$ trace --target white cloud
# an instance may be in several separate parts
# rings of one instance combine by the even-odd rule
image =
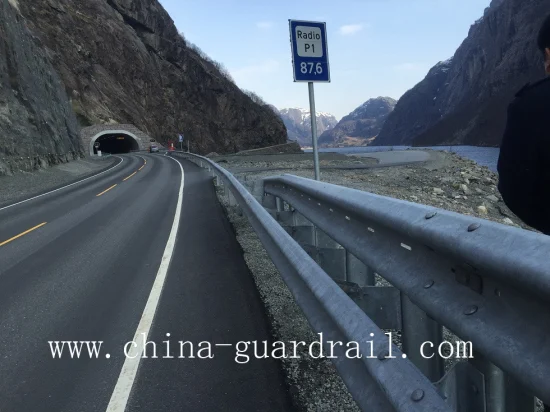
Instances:
[[[352,35],[357,33],[363,30],[365,25],[361,24],[349,24],[351,25],[347,25],[341,26],[339,30],[342,35]]]
[[[244,80],[252,76],[268,74],[276,72],[279,70],[280,64],[277,60],[270,59],[263,62],[231,70],[230,71],[231,74],[237,81],[241,79]]]
[[[411,72],[424,71],[425,69],[425,65],[420,63],[414,63],[408,62],[406,63],[398,64],[393,66],[393,70],[399,72]]]
[[[271,29],[274,25],[274,23],[273,22],[265,21],[261,21],[263,22],[258,22],[256,23],[256,27],[262,30],[266,30]]]

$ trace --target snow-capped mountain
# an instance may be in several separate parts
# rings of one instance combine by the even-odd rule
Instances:
[[[309,110],[298,108],[285,108],[278,111],[287,129],[289,139],[297,141],[302,146],[311,146],[311,119]],[[323,112],[316,112],[317,126],[317,132],[319,136],[324,132],[333,128],[338,122],[336,118],[332,114]]]
[[[376,137],[382,128],[387,117],[393,110],[396,104],[394,99],[387,97],[379,97],[374,99],[370,99],[346,116],[333,128],[324,132],[319,138],[319,144],[330,146],[354,146],[367,145],[372,139]]]

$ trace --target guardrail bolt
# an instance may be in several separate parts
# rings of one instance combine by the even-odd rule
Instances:
[[[435,282],[432,280],[428,281],[424,286],[425,289],[427,289],[431,288],[434,284]]]
[[[424,397],[424,391],[421,389],[417,389],[413,391],[411,395],[411,399],[416,402],[417,402],[423,399]]]
[[[425,219],[429,220],[430,219],[431,219],[437,215],[437,212],[433,211],[434,212],[430,212],[426,214]]]
[[[464,314],[466,315],[470,315],[474,314],[478,311],[478,307],[476,305],[472,305],[465,309]]]
[[[480,228],[481,224],[477,223],[475,223],[471,224],[468,228],[468,232],[472,232]]]

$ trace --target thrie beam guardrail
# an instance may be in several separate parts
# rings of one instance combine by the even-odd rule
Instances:
[[[369,305],[357,305],[358,298],[346,294],[270,215],[233,175],[209,159],[194,155],[177,153],[208,169],[224,187],[246,215],[315,331],[322,332],[325,341],[359,342],[362,354],[371,354],[372,343],[374,358],[348,359],[342,349],[333,361],[361,410],[380,411],[454,411],[521,412],[534,410],[534,395],[550,405],[550,238],[539,234],[434,208],[289,175],[264,179],[264,196],[271,197],[281,213],[287,203],[290,211],[304,217],[367,267],[391,283],[398,291],[401,318],[395,323],[402,325],[403,347],[409,358],[405,359],[396,347],[391,348],[395,358],[387,359],[388,340],[381,329],[371,320]],[[419,345],[424,341],[441,339],[441,324],[463,339],[472,342],[475,356],[467,362],[459,362],[441,380],[442,360],[437,355],[429,359],[418,355]],[[377,287],[367,286],[359,289],[376,301]]]

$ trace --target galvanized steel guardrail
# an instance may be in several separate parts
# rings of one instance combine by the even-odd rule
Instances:
[[[324,341],[359,342],[361,353],[375,355],[360,359],[347,359],[343,349],[334,351],[338,358],[333,361],[361,410],[388,411],[522,412],[535,410],[534,395],[550,405],[550,237],[489,221],[373,194],[289,175],[264,179],[262,206],[233,175],[209,159],[191,154],[177,153],[208,169],[224,187],[230,199],[242,209],[315,331],[323,333]],[[422,344],[429,341],[436,347],[443,343],[442,325],[473,346],[473,357],[455,364],[446,374],[443,358],[436,355],[430,358],[421,355]],[[403,352],[392,346],[392,358],[387,358],[388,340],[382,329],[398,329],[403,333]],[[386,287],[374,286],[374,272],[392,284]],[[310,245],[304,249],[295,240],[305,237]]]

